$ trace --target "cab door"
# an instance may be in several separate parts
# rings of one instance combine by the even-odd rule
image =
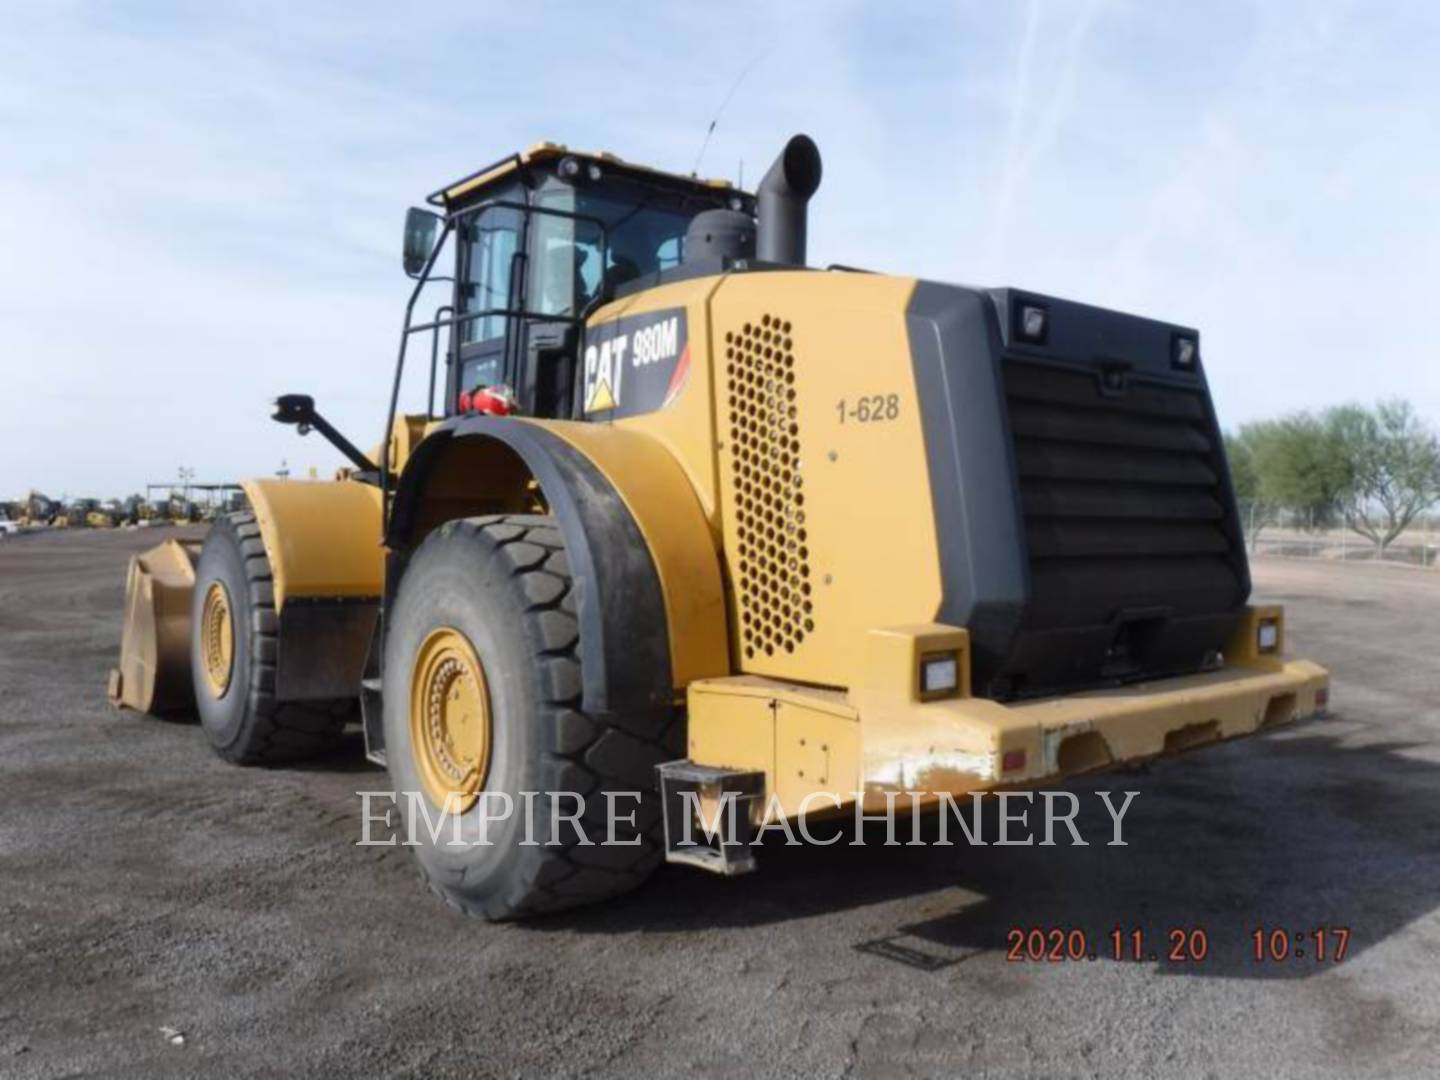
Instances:
[[[452,365],[444,413],[449,416],[457,411],[459,394],[506,382],[509,359],[515,346],[513,335],[523,259],[524,214],[511,206],[493,206],[473,214],[457,228],[459,244],[456,303],[459,319],[454,337],[456,362]]]

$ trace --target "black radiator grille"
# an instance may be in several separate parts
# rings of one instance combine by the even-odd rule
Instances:
[[[1228,520],[1222,461],[1203,386],[1192,389],[1131,380],[1121,391],[1102,392],[1102,371],[1037,364],[1009,357],[1004,364],[1004,379],[1031,571],[1031,604],[1026,621],[1030,629],[1091,626],[1132,618],[1183,618],[1232,611],[1244,600],[1243,552],[1234,551],[1234,523]]]

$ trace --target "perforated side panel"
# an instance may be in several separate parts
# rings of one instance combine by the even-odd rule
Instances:
[[[729,412],[728,416],[735,526],[738,548],[730,560],[739,605],[741,646],[746,660],[794,652],[814,628],[804,503],[803,459],[795,387],[795,362],[790,322],[776,315],[766,314],[724,334]]]

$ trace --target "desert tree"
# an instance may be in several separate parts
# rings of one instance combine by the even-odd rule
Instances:
[[[1335,437],[1322,418],[1301,411],[1281,418],[1247,423],[1226,444],[1235,492],[1251,549],[1263,528],[1278,521],[1284,512],[1318,526],[1337,519],[1341,498],[1351,482],[1348,467],[1336,444]]]
[[[1440,498],[1440,439],[1405,401],[1390,401],[1368,409],[1355,405],[1333,408],[1325,415],[1326,427],[1348,474],[1339,505],[1344,521],[1349,528],[1372,541],[1378,557],[1427,508]]]

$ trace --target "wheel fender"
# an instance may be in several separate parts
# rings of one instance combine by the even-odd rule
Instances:
[[[274,604],[279,625],[275,694],[279,700],[315,700],[358,696],[366,658],[385,583],[379,488],[356,481],[302,481],[262,479],[244,481],[241,485],[254,511],[273,577]]]
[[[496,448],[495,463],[516,457],[539,488],[564,538],[576,587],[585,710],[598,711],[673,706],[679,689],[694,678],[729,673],[723,590],[715,541],[692,488],[677,462],[660,443],[641,433],[583,423],[474,417],[449,424],[429,436],[410,460],[397,490],[387,544],[402,557],[438,520],[426,500],[439,464],[463,442]],[[516,471],[495,470],[512,490],[485,490],[491,470],[477,470],[470,478],[473,498],[489,501],[489,512],[518,497]]]
[[[379,488],[353,480],[325,481],[254,479],[240,483],[254,512],[271,565],[277,613],[283,611],[290,597],[323,598],[359,597],[377,600],[383,591],[384,551],[382,543]]]

